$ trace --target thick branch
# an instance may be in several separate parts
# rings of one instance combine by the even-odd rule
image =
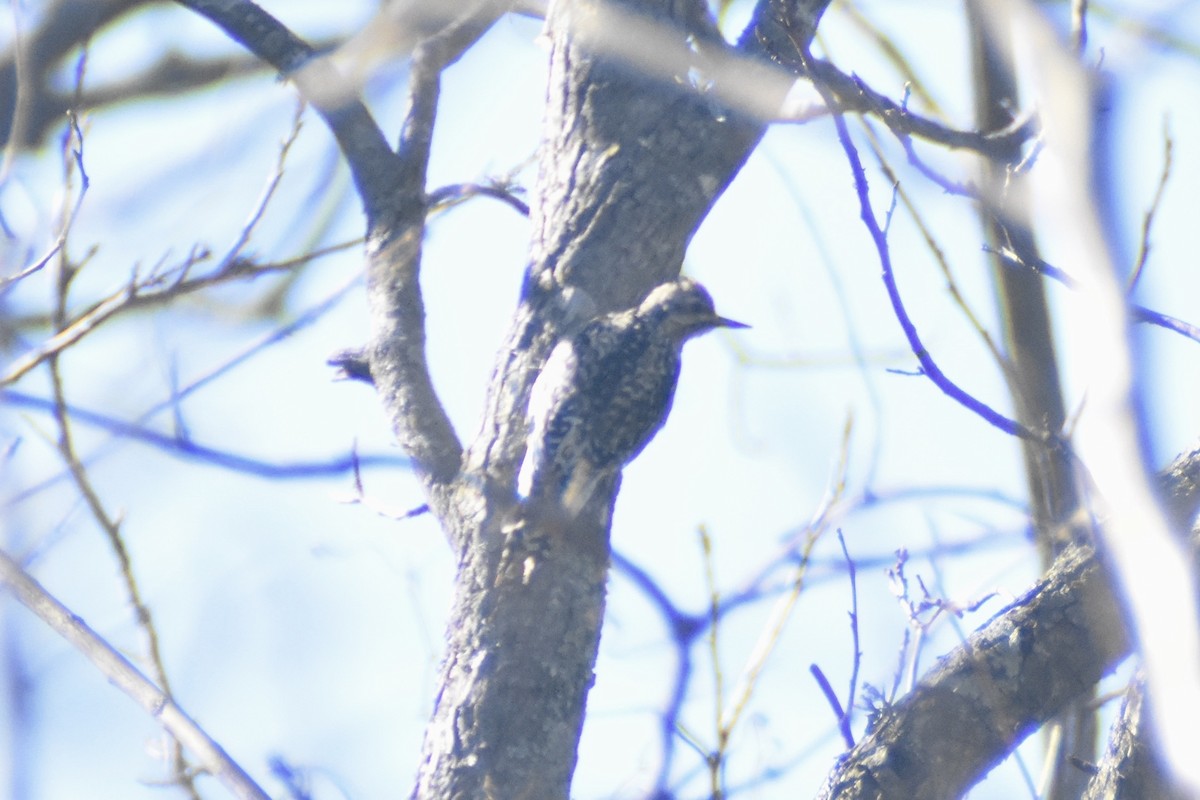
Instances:
[[[1128,647],[1119,607],[1091,547],[1075,546],[1066,550],[1043,580],[938,665],[906,698],[878,713],[867,735],[848,755],[825,786],[820,798],[922,798],[932,800],[956,798],[1043,722],[1088,689],[1126,654]]]
[[[1038,727],[1084,693],[1128,654],[1130,645],[1120,604],[1114,595],[1108,573],[1090,546],[1074,545],[1065,549],[1044,578],[937,665],[906,698],[878,712],[865,737],[845,756],[818,797],[844,800],[918,797],[929,800],[957,798]],[[1159,484],[1175,518],[1192,518],[1200,501],[1200,448],[1182,455],[1160,475]]]
[[[424,750],[414,798],[426,800],[449,798],[567,798],[577,756],[577,747],[600,634],[609,559],[607,532],[594,522],[550,531],[529,526],[521,530],[493,530],[470,552],[460,573],[435,712],[426,732]]]
[[[765,107],[770,98],[738,103],[735,95],[763,93],[763,87],[745,79],[751,74],[775,79],[770,91],[776,112],[790,81],[782,81],[757,31],[788,22],[789,46],[807,45],[829,0],[761,0],[736,50],[725,43],[701,4],[641,1],[625,3],[555,3],[546,27],[553,44],[537,193],[531,205],[534,234],[529,277],[490,390],[485,425],[467,458],[470,466],[506,483],[524,445],[523,406],[538,368],[564,327],[592,315],[635,305],[654,286],[677,275],[691,236],[764,134],[768,117],[754,111]],[[747,68],[722,71],[731,61]]]

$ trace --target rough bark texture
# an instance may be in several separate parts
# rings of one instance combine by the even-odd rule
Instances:
[[[1173,784],[1158,762],[1149,711],[1146,705],[1144,680],[1140,675],[1129,687],[1119,715],[1112,728],[1107,750],[1084,796],[1084,800],[1187,800],[1194,798],[1193,794]]]
[[[546,24],[552,47],[529,269],[521,301],[492,378],[484,426],[465,459],[459,502],[461,528],[453,535],[462,556],[437,702],[426,740],[415,797],[567,797],[602,623],[609,554],[608,531],[617,480],[601,488],[580,517],[569,522],[514,505],[513,486],[525,445],[525,403],[538,370],[559,336],[596,314],[636,304],[653,286],[678,275],[688,240],[762,135],[765,122],[725,113],[682,80],[689,65],[681,62],[675,75],[656,74],[597,46],[589,22],[602,6],[584,2],[558,2]],[[701,2],[643,2],[612,5],[631,14],[623,18],[683,43],[690,34],[700,47],[725,48]]]
[[[915,690],[893,706],[880,710],[866,737],[847,755],[819,797],[826,798],[921,798],[928,800],[957,798],[1031,732],[1080,694],[1086,691],[1129,650],[1120,611],[1104,573],[1090,548],[1078,546],[1066,550],[1046,577],[921,679]]]
[[[839,762],[819,797],[842,800],[922,798],[926,800],[958,798],[1030,734],[1081,695],[1130,652],[1123,610],[1112,592],[1111,579],[1091,546],[1076,545],[1066,548],[1043,579],[931,670],[907,697],[878,713],[864,738]],[[1182,454],[1159,475],[1159,485],[1172,518],[1192,524],[1200,506],[1200,447]],[[1113,737],[1118,759],[1130,752],[1118,727]],[[1158,797],[1153,794],[1106,794],[1099,788],[1091,797]],[[1200,553],[1200,538],[1194,533],[1191,539],[1193,557]],[[1103,773],[1095,781],[1109,780]]]

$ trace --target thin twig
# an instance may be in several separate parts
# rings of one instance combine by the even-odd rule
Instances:
[[[870,125],[864,125],[872,152],[888,180],[896,186],[899,200],[904,206],[925,242],[927,248],[937,264],[946,281],[946,288],[952,299],[985,345],[996,364],[1003,370],[1008,370],[1009,364],[995,341],[978,316],[970,306],[959,288],[943,248],[938,244],[933,231],[929,226],[900,181],[885,156],[876,135]]]
[[[844,714],[839,720],[839,728],[849,747],[853,747],[853,736],[851,728],[851,717],[856,700],[858,680],[862,661],[862,654],[859,636],[858,600],[855,562],[849,553],[843,532],[839,528],[837,538],[846,562],[851,594],[851,609],[849,616],[852,636],[853,654],[853,662]]]
[[[1138,252],[1134,262],[1134,267],[1127,283],[1126,294],[1132,293],[1142,275],[1147,262],[1150,250],[1150,236],[1155,216],[1161,204],[1167,183],[1171,173],[1173,161],[1173,141],[1167,120],[1164,119],[1163,128],[1164,149],[1163,167],[1154,196],[1143,218]]]
[[[706,528],[702,526],[699,530],[704,559],[706,586],[709,598],[709,627],[708,644],[714,680],[714,724],[716,743],[714,750],[705,756],[710,776],[710,791],[712,800],[719,800],[723,797],[722,784],[722,770],[726,759],[730,730],[724,726],[724,677],[720,659],[719,636],[721,612],[720,594],[717,587],[712,540]]]
[[[124,440],[142,443],[174,455],[236,472],[274,479],[305,479],[344,474],[352,470],[355,456],[349,453],[322,460],[300,461],[270,461],[202,445],[179,433],[167,434],[150,429],[136,422],[127,422],[90,409],[67,403],[60,406],[72,422],[86,424],[106,431]],[[55,413],[58,406],[57,401],[14,390],[8,390],[2,394],[5,402],[14,406]],[[409,460],[397,455],[379,454],[356,456],[362,465],[410,468]],[[18,495],[18,499],[27,498],[32,492],[28,490]]]
[[[297,103],[289,132],[280,144],[274,165],[259,199],[230,249],[221,261],[217,271],[221,271],[239,260],[254,231],[261,220],[282,179],[287,156],[300,134],[306,103],[301,98]]]
[[[172,695],[161,651],[159,639],[150,609],[143,601],[134,572],[131,558],[120,530],[120,521],[108,513],[75,452],[59,354],[54,352],[47,360],[51,382],[53,413],[58,429],[58,450],[89,510],[106,537],[118,563],[123,583],[138,626],[145,636],[147,652],[155,680],[167,697]],[[71,282],[79,273],[78,267],[71,263],[67,249],[67,238],[71,228],[63,227],[63,243],[56,260],[55,303],[51,318],[57,328],[66,323],[66,310]],[[194,782],[195,775],[184,756],[180,742],[172,736],[169,759],[174,782],[195,800],[201,800]],[[71,158],[65,163],[68,184],[77,168],[82,181],[86,183],[81,146],[73,150]]]
[[[882,270],[882,277],[894,311],[912,351],[921,366],[922,373],[931,379],[937,387],[950,397],[1005,433],[1022,438],[1037,438],[1034,433],[1018,422],[998,412],[951,381],[940,369],[924,345],[900,297],[891,261],[890,248],[871,207],[865,171],[856,148],[851,139],[841,108],[832,115],[839,141],[847,157],[860,207],[860,216],[869,233],[877,252]],[[831,108],[837,108],[833,95],[825,93]]]
[[[845,491],[854,418],[848,415],[843,431],[838,462],[825,495],[808,527],[808,531],[798,564],[794,568],[794,573],[788,593],[777,602],[767,623],[764,627],[755,648],[748,658],[737,688],[733,694],[734,700],[722,724],[722,728],[731,732],[747,708],[768,659],[780,640],[784,629],[804,588],[809,558],[814,547],[828,527],[828,512],[835,507]]]
[[[328,60],[319,56],[315,50],[262,8],[246,0],[176,0],[182,5],[207,18],[220,27],[234,40],[277,69],[285,77],[291,80],[327,123],[346,157],[368,219],[375,220],[387,213],[400,177],[400,165],[382,132],[365,106]]]
[[[475,196],[484,196],[499,200],[508,205],[524,216],[529,216],[530,212],[529,205],[522,200],[506,185],[467,183],[462,183],[444,186],[430,192],[428,197],[428,201],[431,207],[436,207],[461,203]]]
[[[77,116],[73,113],[68,114],[68,128],[64,136],[63,147],[74,161],[80,177],[80,186],[74,202],[59,223],[59,232],[47,252],[40,258],[17,274],[0,280],[0,291],[41,270],[54,258],[58,255],[66,241],[67,234],[74,222],[90,186],[90,182],[83,165],[83,154],[84,140]],[[16,140],[14,135],[10,140],[10,145]]]
[[[1153,310],[1139,304],[1129,303],[1128,308],[1131,318],[1136,322],[1142,322],[1176,332],[1200,344],[1200,326],[1179,319]],[[1038,274],[1051,279],[1073,290],[1078,289],[1078,282],[1063,270],[1040,259],[1033,263],[1027,263],[1009,248],[1000,249],[985,247],[983,251],[996,255],[1005,264],[1011,267],[1032,269]]]
[[[334,245],[283,261],[258,264],[241,256],[275,192],[283,173],[285,160],[300,131],[304,104],[299,104],[290,131],[281,144],[275,164],[264,189],[245,223],[219,263],[204,275],[190,277],[191,268],[211,257],[208,249],[194,248],[182,262],[169,268],[155,268],[144,278],[133,276],[121,287],[64,322],[53,335],[14,361],[0,380],[0,387],[12,385],[52,356],[70,347],[116,316],[131,310],[161,305],[184,295],[234,280],[255,278],[266,274],[290,270],[296,266],[360,244],[361,239]],[[66,225],[72,221],[89,183],[82,169],[82,142],[72,153],[82,177],[83,186],[75,205],[66,218]],[[45,263],[58,254],[65,240],[65,226],[58,242],[44,258]],[[35,270],[31,267],[11,280],[15,280]],[[81,137],[77,124],[72,130]],[[33,267],[41,268],[41,261]]]
[[[850,734],[847,722],[849,715],[841,703],[831,684],[817,663],[812,663],[809,667],[810,672],[834,713],[840,731],[847,749],[853,749],[854,741]]]
[[[1028,140],[1035,134],[1039,123],[1035,116],[1027,115],[1015,119],[1013,123],[1003,129],[987,132],[953,129],[911,111],[902,104],[873,89],[857,76],[844,73],[828,61],[808,58],[805,65],[807,73],[835,116],[848,111],[871,114],[902,138],[914,136],[955,149],[968,149],[990,157]]]

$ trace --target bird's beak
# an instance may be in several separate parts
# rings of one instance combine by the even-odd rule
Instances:
[[[743,329],[752,327],[750,325],[726,318],[718,316],[713,319],[713,324],[718,327],[737,328]]]

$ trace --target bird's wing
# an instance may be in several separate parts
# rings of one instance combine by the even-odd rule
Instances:
[[[521,499],[529,499],[540,473],[557,457],[557,451],[552,449],[554,437],[548,436],[548,428],[554,424],[562,406],[568,399],[575,382],[574,377],[577,361],[575,349],[570,340],[563,340],[556,345],[531,388],[526,417],[529,433],[527,440],[527,449],[518,475],[517,492]]]

